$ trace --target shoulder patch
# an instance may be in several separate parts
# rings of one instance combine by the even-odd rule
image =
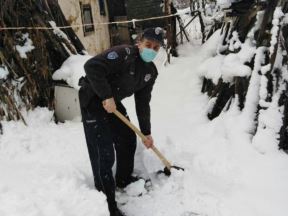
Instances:
[[[130,55],[131,51],[130,52],[130,48],[126,47],[125,49],[127,54]]]
[[[113,60],[118,58],[120,56],[116,53],[118,52],[112,51],[108,53],[107,58],[108,59]]]
[[[151,79],[151,74],[146,74],[144,78],[144,81],[147,82]]]
[[[161,33],[162,33],[163,29],[162,31],[162,28],[158,27],[156,28],[155,29],[155,34],[158,35]]]

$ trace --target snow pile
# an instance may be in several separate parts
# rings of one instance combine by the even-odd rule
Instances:
[[[248,39],[244,44],[240,44],[236,39],[234,45],[230,45],[230,49],[237,49],[242,48],[238,53],[231,53],[227,55],[223,55],[219,54],[211,57],[206,60],[201,64],[199,68],[199,72],[200,76],[202,76],[212,80],[214,84],[217,84],[219,79],[222,78],[224,82],[229,82],[233,81],[234,77],[247,77],[251,75],[251,68],[244,64],[249,62],[253,57],[255,53],[256,49],[255,47],[251,45],[250,41]]]
[[[145,187],[144,189],[145,181],[142,179],[141,179],[137,181],[133,183],[132,183],[129,185],[124,189],[126,193],[130,196],[137,196],[145,194],[146,192]]]
[[[2,79],[6,79],[9,73],[9,71],[8,71],[6,66],[0,66],[0,81]]]
[[[272,69],[270,63],[263,65],[260,69],[261,73],[259,95],[259,104],[261,108],[259,112],[258,118],[258,122],[257,133],[253,138],[252,143],[259,152],[263,154],[278,154],[279,132],[283,122],[282,117],[283,119],[284,108],[279,106],[279,102],[280,96],[286,89],[287,76],[288,76],[287,66],[283,66],[283,62],[284,54],[281,46],[277,48],[277,53],[275,53],[275,45],[277,42],[279,34],[279,28],[280,20],[284,15],[281,8],[277,7],[274,13],[273,22],[273,26],[271,30],[272,35],[271,38],[271,46],[265,50],[266,52],[269,48],[270,57],[275,54],[276,58]],[[273,98],[270,92],[269,94],[267,88],[268,84],[267,74],[270,73],[274,76],[273,81]],[[282,79],[280,79],[276,88],[276,84],[274,80],[279,78],[275,78],[276,70],[280,70]],[[264,51],[260,56],[264,57]],[[264,61],[262,59],[262,64]]]
[[[263,63],[265,48],[257,48],[254,69],[252,73],[244,110],[240,112],[236,99],[231,102],[231,108],[212,121],[207,120],[207,106],[209,98],[201,93],[201,80],[198,69],[203,62],[217,54],[217,45],[220,39],[217,33],[202,47],[187,44],[179,48],[180,57],[172,60],[172,64],[160,70],[154,89],[151,103],[152,133],[156,146],[172,164],[184,167],[185,171],[172,170],[171,177],[155,175],[155,170],[163,170],[163,165],[152,151],[145,149],[139,141],[135,161],[135,172],[151,179],[151,189],[147,191],[141,181],[131,185],[122,193],[117,193],[118,206],[129,216],[189,216],[196,215],[219,216],[286,216],[288,211],[287,201],[288,197],[288,156],[277,149],[269,137],[269,133],[274,137],[274,131],[268,131],[251,141],[251,131],[259,98],[260,71]],[[0,177],[0,215],[11,216],[36,215],[109,216],[104,196],[93,189],[93,179],[81,122],[69,122],[57,125],[51,121],[52,113],[44,109],[37,109],[24,116],[29,126],[25,126],[19,122],[3,122],[4,135],[0,137],[0,172],[5,174]],[[278,113],[283,111],[274,105],[269,106],[270,111],[260,121],[267,127],[276,128],[280,121]],[[137,122],[133,97],[123,101],[132,121]],[[252,47],[249,53],[244,42],[241,46],[244,55],[237,55],[238,61],[243,62],[254,52]]]
[[[92,178],[92,174],[90,170],[90,165],[83,135],[79,123],[56,124],[51,121],[54,114],[46,109],[37,108],[32,112],[24,114],[28,127],[24,126],[21,122],[3,122],[4,134],[0,138],[0,170],[2,174],[0,181],[0,215],[11,216],[26,216],[39,215],[48,216],[55,215],[60,216],[64,215],[79,216],[108,216],[108,210],[105,196],[94,189],[92,182],[86,180]]]
[[[288,187],[286,183],[288,174],[283,170],[287,169],[288,156],[277,149],[277,145],[270,143],[271,139],[265,139],[266,135],[261,139],[261,146],[274,146],[274,148],[265,148],[265,155],[258,148],[256,143],[252,143],[249,129],[250,123],[254,125],[255,111],[253,103],[258,103],[259,96],[256,88],[259,87],[260,77],[259,73],[252,73],[253,78],[249,93],[246,110],[241,113],[238,107],[237,100],[233,100],[229,111],[223,113],[217,118],[210,122],[206,119],[208,98],[200,94],[201,84],[197,74],[197,66],[217,50],[211,49],[216,47],[217,41],[215,36],[214,41],[209,41],[209,46],[205,45],[200,49],[194,46],[189,50],[189,46],[181,47],[180,52],[181,58],[173,61],[171,66],[160,72],[152,97],[152,127],[156,145],[172,163],[184,167],[186,172],[174,171],[171,177],[155,177],[149,174],[153,184],[153,190],[143,196],[126,198],[123,208],[128,215],[136,216],[157,215],[181,216],[188,215],[238,216],[280,215],[285,216],[288,209],[284,201],[288,198]],[[162,164],[149,152],[144,151],[142,154],[144,166],[148,172],[163,168]],[[264,59],[263,48],[256,50],[252,47],[248,53],[248,44],[246,50],[240,58],[250,58],[254,52],[258,52],[255,62],[255,68],[261,69],[261,63]],[[274,112],[270,112],[270,116],[266,115],[266,119],[272,127],[279,123],[279,116]],[[171,89],[171,79],[176,86]],[[134,104],[129,101],[130,108]],[[135,115],[132,121],[136,121]]]
[[[79,83],[79,79],[83,76],[85,76],[84,64],[85,64],[87,60],[88,60],[93,57],[89,55],[72,55],[62,64],[61,68],[55,71],[52,77],[55,80],[62,80],[66,81],[68,85],[78,90],[81,87],[77,84]]]
[[[16,44],[16,49],[18,52],[21,58],[27,58],[26,52],[27,53],[31,51],[35,48],[32,41],[29,37],[29,33],[26,33],[22,35],[22,40],[24,41],[24,45],[23,46],[17,45]]]
[[[201,75],[213,81],[213,83],[217,84],[222,75],[222,72],[221,67],[222,67],[225,56],[223,55],[219,55],[212,58],[207,59],[199,68],[200,75]]]
[[[279,132],[281,128],[282,124],[282,118],[283,108],[278,108],[279,95],[277,95],[277,96],[273,98],[273,104],[272,102],[267,110],[260,110],[259,117],[259,123],[258,129],[256,134],[253,138],[253,140],[252,144],[256,147],[259,152],[264,154],[269,153],[267,154],[272,153],[277,154],[279,151],[278,147],[279,139]]]

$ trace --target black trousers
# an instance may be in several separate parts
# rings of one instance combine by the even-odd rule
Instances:
[[[132,173],[134,168],[134,158],[136,147],[136,136],[134,132],[119,119],[114,114],[110,114],[105,111],[103,107],[102,102],[97,96],[90,101],[87,107],[81,107],[82,118],[83,122],[85,135],[94,178],[94,181],[96,189],[106,194],[110,213],[114,211],[117,207],[115,199],[115,183],[112,172],[112,167],[115,161],[114,148],[116,152],[116,183],[127,182]],[[116,103],[118,111],[127,117],[126,108],[120,103]],[[81,97],[80,93],[79,97]]]

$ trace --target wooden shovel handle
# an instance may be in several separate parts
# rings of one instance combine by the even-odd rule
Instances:
[[[121,113],[117,110],[113,112],[115,113],[114,114],[121,120],[129,127],[141,138],[143,142],[147,140],[146,136],[135,126]],[[171,165],[170,163],[158,149],[153,145],[151,148],[153,151],[155,153],[165,166],[166,167],[170,170],[171,169]]]

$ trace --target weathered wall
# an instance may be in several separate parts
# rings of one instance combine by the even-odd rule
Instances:
[[[59,0],[59,4],[68,22],[72,25],[80,25],[84,23],[82,23],[80,3],[85,4],[91,4],[92,13],[93,19],[93,24],[97,23],[108,22],[109,19],[108,14],[106,0],[105,3],[106,15],[104,16],[100,15],[98,0]],[[79,27],[73,28],[79,38],[90,55],[94,55],[101,52],[106,49],[110,47],[110,41],[109,30],[107,25],[95,25],[95,32],[90,32],[84,37],[83,27]]]

